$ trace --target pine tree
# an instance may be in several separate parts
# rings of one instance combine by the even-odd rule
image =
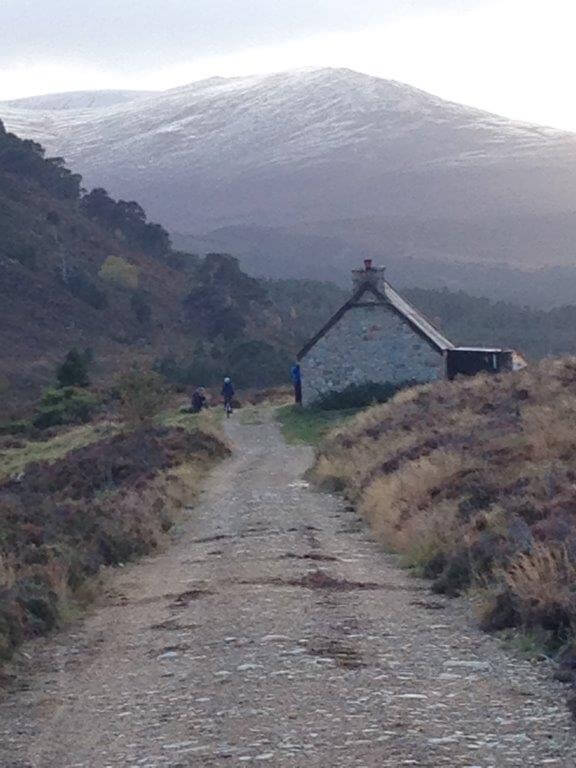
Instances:
[[[59,387],[87,387],[90,383],[88,372],[89,365],[91,361],[91,354],[86,350],[83,354],[74,348],[68,352],[63,362],[58,366],[56,374]]]

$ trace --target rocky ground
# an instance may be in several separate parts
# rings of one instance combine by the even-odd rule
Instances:
[[[313,492],[301,478],[312,457],[309,448],[285,446],[275,424],[231,424],[228,430],[236,448],[235,457],[215,470],[200,505],[189,512],[175,545],[166,553],[119,571],[110,584],[106,601],[78,627],[26,647],[28,671],[21,669],[18,681],[0,695],[0,765],[5,768],[180,768],[245,764],[315,768],[407,766],[469,768],[576,766],[574,731],[563,702],[564,688],[550,679],[548,668],[514,659],[474,627],[465,602],[431,598],[426,586],[398,568],[394,557],[382,553],[353,514],[337,498]]]

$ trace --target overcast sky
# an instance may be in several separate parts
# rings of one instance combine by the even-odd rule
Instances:
[[[576,130],[573,76],[575,69],[576,0],[90,0],[0,0],[0,99],[63,91],[103,88],[165,89],[213,75],[231,76],[311,66],[344,66],[377,75],[401,80],[444,97],[514,117]]]

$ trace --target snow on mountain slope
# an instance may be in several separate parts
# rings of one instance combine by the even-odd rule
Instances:
[[[154,91],[119,90],[104,90],[100,91],[86,91],[68,92],[28,97],[0,103],[0,106],[8,106],[18,109],[41,110],[55,110],[90,109],[106,107],[131,101],[155,93]]]
[[[155,218],[183,231],[249,222],[264,224],[296,224],[301,221],[350,218],[366,215],[474,216],[510,208],[521,212],[566,210],[576,198],[576,135],[557,130],[521,123],[444,100],[404,84],[341,69],[316,69],[240,78],[216,78],[106,106],[77,109],[24,108],[0,103],[0,115],[8,129],[44,143],[50,153],[64,155],[72,166],[84,174],[87,184],[106,186],[113,194],[140,200]]]

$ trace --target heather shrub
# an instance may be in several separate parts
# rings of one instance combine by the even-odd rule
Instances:
[[[576,619],[576,526],[576,470],[572,462],[576,451],[576,359],[550,360],[521,372],[429,384],[400,392],[389,403],[369,408],[329,434],[318,452],[312,476],[320,485],[338,486],[366,517],[385,547],[401,553],[406,563],[433,580],[433,590],[452,596],[472,586],[481,586],[489,596],[483,602],[481,625],[488,630],[515,626],[547,640],[548,648],[557,648],[574,636]]]
[[[158,428],[119,434],[71,451],[64,457],[54,461],[29,464],[21,477],[0,483],[0,658],[8,658],[23,638],[48,632],[60,623],[63,605],[103,566],[114,566],[157,549],[171,527],[180,504],[189,503],[201,476],[213,462],[228,455],[230,449],[212,432],[174,428]]]

